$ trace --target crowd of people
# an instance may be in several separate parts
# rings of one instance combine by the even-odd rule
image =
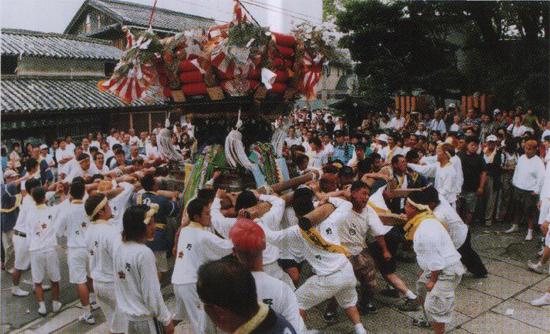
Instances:
[[[112,129],[108,136],[90,134],[76,144],[68,137],[48,145],[2,148],[2,222],[3,269],[12,275],[12,295],[26,298],[31,294],[20,286],[22,272],[30,268],[39,315],[48,314],[43,292],[51,288],[53,313],[61,310],[59,283],[61,279],[57,245],[66,243],[70,283],[75,285],[84,311],[79,320],[91,324],[95,323],[94,310],[101,307],[111,333],[172,333],[179,322],[188,321],[192,333],[308,333],[305,320],[310,309],[328,300],[323,317],[327,323],[338,322],[337,307],[342,307],[358,334],[366,333],[360,314],[375,313],[376,273],[380,273],[387,286],[378,292],[396,299],[396,307],[405,312],[423,310],[413,324],[442,333],[452,318],[456,289],[466,271],[482,280],[488,272],[471,243],[470,227],[475,224],[502,225],[503,233],[517,233],[526,226],[525,241],[542,243],[538,262],[528,262],[526,268],[542,274],[547,270],[550,253],[550,122],[539,121],[531,109],[480,113],[471,109],[463,116],[454,104],[431,112],[406,114],[392,111],[369,114],[358,127],[350,126],[344,117],[337,117],[327,110],[295,109],[290,115],[276,119],[272,127],[286,131],[283,150],[291,178],[311,174],[313,179],[286,194],[266,194],[254,189],[231,193],[221,188],[220,171],[189,203],[181,203],[181,192],[165,190],[164,180],[168,171],[166,158],[158,148],[157,137],[165,128],[159,123],[151,133]],[[198,151],[193,126],[190,121],[169,127],[173,148],[191,162]],[[398,273],[399,262],[415,262],[422,271],[415,287],[408,286]],[[177,309],[168,310],[161,292],[161,284],[170,273]],[[530,303],[537,306],[550,305],[550,290]],[[263,214],[253,215],[259,203],[270,204]]]

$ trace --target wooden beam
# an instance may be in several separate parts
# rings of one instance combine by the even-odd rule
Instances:
[[[147,113],[148,117],[148,132],[151,133],[152,129],[152,113],[150,112]]]

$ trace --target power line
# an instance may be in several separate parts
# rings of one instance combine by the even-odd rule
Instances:
[[[258,5],[267,7],[271,9],[276,10],[303,17],[308,18],[312,20],[320,22],[320,19],[316,17],[288,9],[283,7],[279,7],[271,4],[255,0],[246,0],[244,1],[254,5]]]
[[[300,17],[292,14],[285,10],[280,10],[273,8],[268,7],[264,4],[256,3],[248,1],[241,1],[251,5],[270,11],[289,17],[297,19],[303,21],[312,21],[316,19],[312,17]],[[316,23],[322,23],[321,21],[317,20]]]

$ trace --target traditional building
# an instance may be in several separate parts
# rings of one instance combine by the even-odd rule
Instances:
[[[163,122],[173,106],[163,101],[160,97],[145,101],[140,100],[128,105],[114,95],[100,91],[97,87],[98,81],[111,75],[125,45],[125,38],[121,27],[127,26],[135,30],[147,29],[152,7],[119,1],[95,0],[86,0],[67,27],[64,34],[46,33],[22,30],[2,29],[1,42],[1,84],[2,132],[4,141],[47,142],[68,135],[80,137],[90,132],[105,131],[112,127],[125,129],[132,127],[139,131],[151,129],[158,122]],[[214,24],[215,20],[157,8],[151,26],[161,36],[170,35],[183,30],[202,29]]]
[[[69,135],[78,137],[93,131],[106,131],[110,126],[123,125],[127,127],[129,122],[141,130],[147,129],[152,122],[164,120],[166,107],[162,100],[136,101],[129,105],[124,104],[117,96],[97,90],[98,81],[110,75],[121,54],[120,50],[112,46],[106,41],[76,36],[20,30],[2,29],[1,40],[1,88],[2,132],[4,140],[31,141],[51,141],[59,137]]]
[[[125,37],[121,27],[126,26],[132,30],[143,30],[148,29],[152,8],[148,6],[120,1],[106,0],[86,0],[77,12],[65,30],[65,34],[77,35],[102,39],[111,41],[115,47],[122,49],[125,45]],[[161,37],[174,34],[181,31],[199,29],[205,29],[215,24],[215,20],[211,19],[165,9],[157,8],[153,16],[152,25],[153,30]]]

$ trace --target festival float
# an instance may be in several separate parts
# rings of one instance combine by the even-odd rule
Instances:
[[[150,29],[136,33],[125,27],[126,48],[111,77],[98,83],[98,88],[116,95],[127,103],[140,99],[146,100],[161,94],[177,110],[185,110],[185,114],[191,114],[199,132],[195,137],[203,145],[193,164],[185,164],[185,183],[184,200],[185,204],[212,176],[215,169],[224,170],[225,187],[233,190],[275,184],[289,180],[290,176],[282,152],[284,137],[288,124],[284,122],[278,129],[272,129],[271,120],[289,111],[296,99],[301,96],[311,99],[316,98],[316,87],[321,78],[323,64],[336,55],[334,48],[328,45],[323,38],[323,31],[307,24],[300,25],[290,34],[281,34],[260,26],[240,2],[235,0],[233,20],[229,23],[211,27],[207,30],[184,31],[170,37],[160,38]],[[178,154],[166,146],[166,156],[173,161],[179,161]],[[169,136],[171,132],[167,131],[160,136]],[[152,10],[150,22],[155,18]]]

